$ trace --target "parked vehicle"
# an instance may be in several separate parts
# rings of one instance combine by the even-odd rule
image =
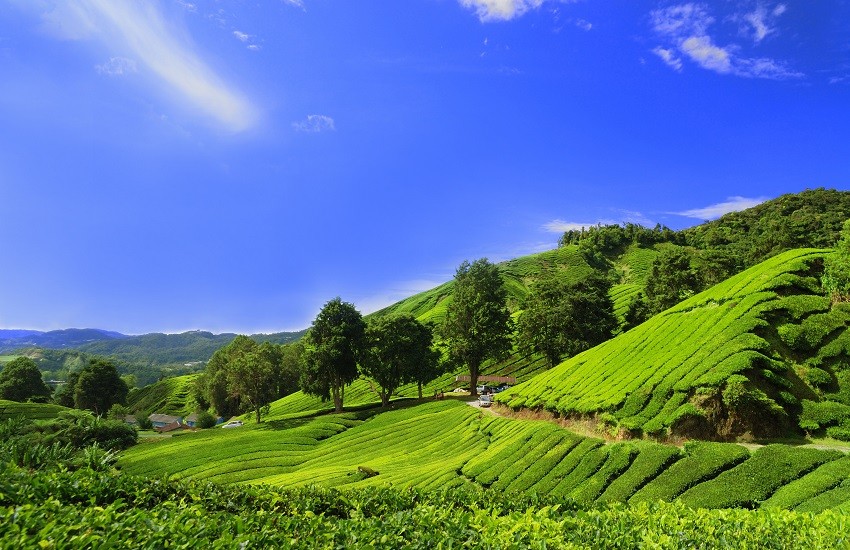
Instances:
[[[236,421],[231,421],[221,426],[221,428],[234,428],[241,427],[243,426],[243,422],[239,420],[234,420]]]
[[[488,394],[483,394],[479,396],[479,405],[482,407],[490,407],[492,403],[492,395]]]

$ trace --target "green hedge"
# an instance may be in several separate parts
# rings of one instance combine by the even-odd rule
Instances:
[[[704,481],[712,479],[725,470],[729,469],[746,460],[749,456],[747,449],[739,445],[722,443],[704,442],[691,442],[685,445],[686,456],[674,463],[667,469],[634,494],[629,500],[630,505],[642,502],[653,502],[658,500],[671,501],[692,487]]]
[[[798,478],[824,463],[834,460],[844,455],[837,451],[824,451],[815,449],[791,447],[784,445],[770,445],[757,449],[748,460],[729,470],[724,471],[713,479],[700,484],[683,493],[678,500],[691,507],[712,508],[722,508],[735,507],[754,508],[782,486]]]

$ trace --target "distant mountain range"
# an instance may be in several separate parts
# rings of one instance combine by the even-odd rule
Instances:
[[[95,329],[76,329],[72,328],[45,332],[39,331],[16,329],[0,329],[0,353],[28,347],[40,347],[54,349],[72,348],[95,342],[127,338],[129,337],[117,332]]]
[[[0,354],[9,354],[16,351],[29,348],[40,348],[54,350],[76,350],[87,353],[112,357],[133,363],[152,365],[205,361],[220,347],[230,342],[237,335],[232,333],[215,334],[204,331],[191,331],[178,334],[155,333],[133,336],[100,329],[68,329],[44,332],[18,329],[0,329]],[[306,331],[251,335],[257,341],[269,341],[275,343],[285,343],[297,340]]]

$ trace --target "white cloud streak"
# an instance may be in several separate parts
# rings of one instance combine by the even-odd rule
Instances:
[[[542,5],[544,0],[459,0],[460,4],[464,7],[474,10],[479,18],[483,22],[490,21],[509,20],[522,15],[531,9],[537,8]]]
[[[59,0],[47,0],[28,6],[40,10],[45,29],[56,38],[74,40],[97,39],[110,51],[127,51],[137,60],[139,73],[155,76],[155,82],[166,89],[170,96],[180,98],[210,118],[234,132],[246,130],[255,124],[257,117],[255,107],[205,63],[183,30],[167,22],[160,9],[160,2],[117,2],[113,0],[78,0],[70,4]]]
[[[768,197],[749,198],[738,196],[728,197],[726,201],[700,208],[693,209],[680,212],[671,212],[671,214],[686,217],[704,220],[708,220],[717,218],[725,214],[742,210],[756,206],[768,200]]]
[[[722,74],[729,74],[742,77],[780,80],[804,77],[802,73],[792,70],[784,62],[762,57],[749,57],[741,54],[741,47],[734,44],[723,46],[716,44],[709,31],[716,21],[705,4],[687,3],[651,11],[650,18],[653,28],[658,35],[667,42],[666,47],[659,46],[651,50],[666,64],[678,72],[684,67],[679,54],[702,68]],[[746,22],[756,44],[769,34],[776,32],[773,21],[786,10],[782,3],[769,11],[760,4],[755,11],[744,15],[737,14],[731,19]]]
[[[335,131],[335,120],[329,116],[312,114],[307,116],[304,120],[291,123],[293,128],[293,129],[300,132],[313,133],[317,133],[327,131]]]

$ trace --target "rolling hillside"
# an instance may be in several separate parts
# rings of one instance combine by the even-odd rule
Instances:
[[[414,487],[431,490],[474,485],[507,494],[531,494],[569,499],[583,506],[616,502],[636,504],[665,500],[703,508],[768,507],[815,511],[836,507],[850,509],[850,486],[846,483],[850,460],[843,452],[772,444],[752,451],[733,443],[692,442],[683,449],[642,440],[608,444],[599,439],[582,437],[548,422],[498,418],[453,399],[421,404],[379,414],[375,409],[334,415],[276,421],[229,430],[213,429],[131,448],[123,454],[119,464],[126,474],[234,483],[266,484],[288,488],[312,485],[345,488],[372,486]]]
[[[674,435],[727,439],[747,435],[758,437],[777,436],[800,431],[804,402],[816,403],[831,396],[817,388],[817,383],[834,391],[834,399],[843,400],[844,365],[850,353],[848,330],[850,310],[842,305],[833,308],[822,294],[818,278],[824,252],[810,249],[783,253],[675,306],[634,329],[562,363],[554,369],[517,386],[497,398],[512,408],[542,409],[564,417],[595,417],[628,434]],[[826,380],[813,383],[812,370],[819,371]]]

